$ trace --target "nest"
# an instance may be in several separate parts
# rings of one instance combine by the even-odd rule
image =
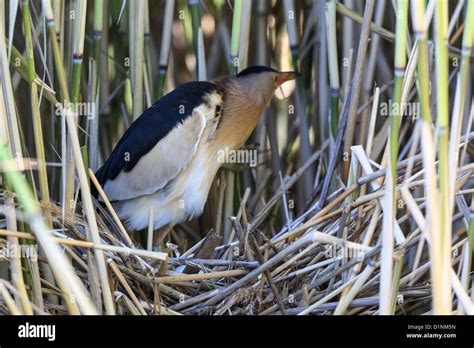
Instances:
[[[386,191],[385,169],[372,170],[362,152],[354,151],[363,169],[350,186],[342,186],[333,193],[322,208],[313,203],[297,220],[289,221],[269,239],[264,232],[272,222],[271,213],[285,198],[285,194],[297,179],[300,172],[283,180],[282,186],[256,215],[247,221],[247,213],[231,218],[233,241],[223,244],[218,231],[212,230],[191,248],[183,251],[183,246],[166,242],[161,245],[161,251],[143,250],[135,240],[134,235],[127,236],[105,208],[96,211],[100,242],[92,244],[87,222],[82,214],[64,216],[60,207],[50,204],[42,206],[43,212],[51,215],[54,237],[71,262],[75,275],[79,278],[98,313],[106,313],[107,305],[97,259],[104,256],[107,266],[109,304],[117,314],[204,315],[352,314],[378,314],[383,296],[389,296],[392,312],[398,314],[418,314],[431,312],[432,293],[430,270],[430,233],[421,213],[425,208],[423,181],[417,179],[423,169],[420,156],[415,155],[399,163],[400,199],[399,214],[393,227],[392,274],[396,281],[392,289],[382,289],[380,279],[386,263],[381,255],[387,235],[383,233],[384,198]],[[24,299],[37,314],[67,314],[71,311],[60,287],[52,282],[48,266],[50,259],[41,249],[37,259],[23,258],[22,267],[28,299]],[[470,218],[467,197],[474,167],[469,164],[459,169],[456,184],[457,190],[456,211],[453,217],[453,268],[461,279],[469,284],[470,272],[463,266],[470,251],[467,247],[468,238],[463,223]],[[34,234],[2,230],[4,244],[18,237],[22,245],[35,245]],[[459,301],[465,290],[461,287],[454,287],[457,296],[454,302],[460,311],[469,310],[469,305]],[[1,280],[2,289],[8,289],[18,299],[22,299],[22,291],[6,280]],[[16,304],[3,301],[0,310],[4,313],[22,312]],[[11,195],[3,192],[1,197],[6,207],[12,202]],[[474,136],[472,132],[463,138]]]

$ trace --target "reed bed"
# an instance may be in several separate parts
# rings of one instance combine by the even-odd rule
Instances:
[[[249,0],[217,1],[25,0],[0,4],[0,314],[285,315],[474,314],[472,267],[474,222],[473,79],[474,1],[417,0],[377,1],[253,1]],[[257,157],[257,163],[226,163],[215,179],[202,217],[175,227],[164,241],[153,246],[153,227],[135,233],[125,228],[93,175],[132,121],[153,102],[182,82],[231,74],[255,64],[302,72],[298,82],[281,87],[244,149]],[[106,203],[101,205],[89,195],[92,184]]]

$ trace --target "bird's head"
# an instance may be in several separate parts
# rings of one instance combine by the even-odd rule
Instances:
[[[219,125],[217,132],[217,139],[221,139],[220,145],[225,147],[234,148],[240,147],[250,135],[254,129],[264,109],[268,106],[275,91],[282,84],[287,81],[294,79],[301,74],[294,72],[280,72],[272,68],[263,66],[254,66],[246,69],[234,76],[224,79],[223,83],[225,94],[223,110],[223,117]]]
[[[270,67],[262,66],[253,66],[243,70],[233,78],[247,93],[249,97],[248,99],[256,104],[262,105],[266,107],[269,103],[275,90],[281,86],[284,82],[292,80],[301,75],[300,73],[291,71],[289,72],[280,72]]]

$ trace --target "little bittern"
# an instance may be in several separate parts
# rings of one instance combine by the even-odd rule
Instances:
[[[154,223],[155,229],[174,225],[191,219],[202,213],[213,180],[222,163],[216,159],[219,150],[234,150],[239,148],[248,138],[256,126],[263,111],[270,103],[273,93],[283,82],[294,79],[300,74],[293,72],[279,72],[272,68],[263,66],[255,66],[246,69],[234,76],[222,77],[211,82],[195,81],[182,84],[159,100],[134,121],[124,134],[103,166],[97,171],[96,176],[117,213],[130,229],[136,230],[145,228],[149,222],[150,209],[153,209]],[[93,190],[93,194],[97,197],[97,191]]]

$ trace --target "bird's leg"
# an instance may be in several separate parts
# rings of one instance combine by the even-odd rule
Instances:
[[[173,226],[174,225],[166,225],[164,226],[159,228],[155,230],[154,231],[154,236],[153,245],[158,245],[161,243],[171,230]]]

